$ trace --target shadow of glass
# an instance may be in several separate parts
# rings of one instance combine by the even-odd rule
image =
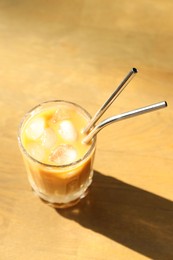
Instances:
[[[72,219],[84,227],[92,230],[110,238],[111,239],[144,255],[153,259],[173,259],[173,203],[168,200],[118,180],[112,177],[107,176],[95,171],[93,184],[90,192],[85,199],[82,200],[79,204],[72,208],[60,210],[57,210],[58,213],[66,218]]]

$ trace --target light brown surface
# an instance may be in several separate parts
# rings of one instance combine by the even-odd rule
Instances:
[[[48,1],[44,0],[28,1],[20,1],[0,0],[0,106],[1,110],[0,133],[0,243],[0,259],[6,260],[17,259],[27,260],[34,259],[86,260],[123,259],[173,259],[173,188],[173,111],[172,107],[173,103],[173,4],[173,0],[109,1],[88,0],[84,1]],[[40,102],[52,99],[64,99],[79,103],[93,115],[133,66],[139,68],[139,73],[106,113],[104,117],[167,99],[168,108],[109,126],[99,134],[95,164],[95,177],[90,195],[72,210],[56,211],[42,203],[31,191],[17,143],[17,128],[24,113]]]

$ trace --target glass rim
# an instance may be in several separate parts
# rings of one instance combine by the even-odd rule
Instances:
[[[24,154],[26,156],[32,160],[33,161],[41,165],[46,167],[57,168],[65,168],[69,167],[74,166],[85,160],[91,153],[94,150],[96,142],[96,136],[94,137],[91,145],[83,157],[71,163],[67,164],[59,165],[44,163],[36,159],[28,153],[23,144],[21,138],[21,133],[22,127],[25,122],[25,121],[28,116],[32,116],[32,113],[37,109],[43,105],[50,103],[63,103],[70,104],[70,105],[78,107],[81,110],[91,119],[92,118],[88,111],[86,110],[81,106],[73,102],[64,100],[49,100],[38,104],[38,105],[35,106],[27,112],[26,112],[21,121],[19,125],[18,132],[18,140],[19,146]]]

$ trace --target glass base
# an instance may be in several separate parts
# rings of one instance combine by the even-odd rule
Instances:
[[[93,171],[91,171],[88,180],[84,183],[82,187],[76,191],[70,192],[67,193],[62,195],[58,194],[51,194],[53,195],[48,194],[43,190],[39,189],[31,179],[29,179],[32,190],[36,196],[40,198],[43,202],[50,206],[54,208],[66,208],[71,207],[75,205],[83,198],[88,194],[89,190],[90,187],[92,183]]]
[[[65,203],[60,203],[47,201],[47,200],[40,196],[39,195],[36,191],[32,188],[33,193],[38,197],[39,197],[41,201],[42,201],[48,205],[54,208],[60,209],[72,207],[79,203],[81,199],[85,198],[87,195],[90,189],[90,186],[89,186],[82,195],[78,198],[69,202]]]

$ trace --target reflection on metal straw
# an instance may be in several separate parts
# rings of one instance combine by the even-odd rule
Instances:
[[[167,102],[165,101],[164,101],[144,107],[134,110],[127,112],[121,114],[116,116],[110,117],[101,122],[93,128],[89,134],[85,137],[83,141],[84,143],[88,143],[98,132],[106,126],[112,123],[129,118],[137,116],[145,113],[154,111],[155,110],[163,108],[167,106]]]
[[[89,131],[94,125],[103,114],[113,102],[127,85],[130,81],[132,78],[132,76],[138,72],[136,68],[132,68],[131,70],[120,84],[117,88],[107,100],[97,112],[86,127],[83,131],[84,133],[88,133]]]

